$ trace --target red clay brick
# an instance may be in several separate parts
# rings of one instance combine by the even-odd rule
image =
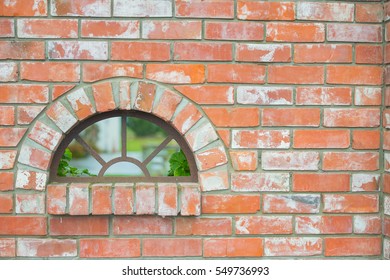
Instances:
[[[325,42],[325,31],[324,24],[318,23],[267,23],[266,26],[267,33],[266,36],[266,41],[269,42],[275,41],[278,42]]]
[[[286,194],[280,195],[279,194],[275,195],[267,194],[263,196],[263,209],[264,213],[319,213],[320,209],[320,196],[315,194],[300,194],[288,195]]]
[[[351,237],[337,237],[335,238],[325,238],[325,256],[377,256],[381,254],[381,246],[382,242],[380,237],[363,237],[359,238]]]
[[[98,38],[122,38],[131,39],[140,38],[140,27],[139,21],[135,21],[125,20],[121,21],[109,20],[82,20],[81,23],[81,37]]]
[[[160,42],[112,42],[112,51],[111,59],[114,60],[142,61],[166,61],[170,60],[170,43]]]
[[[296,192],[346,192],[350,191],[350,174],[330,174],[325,173],[321,174],[309,173],[294,173],[293,176],[293,190]]]
[[[235,233],[240,235],[253,234],[292,234],[293,229],[292,218],[291,216],[239,216],[241,217],[236,217],[235,222],[235,226],[236,228]]]
[[[325,87],[297,87],[296,100],[297,105],[352,105],[352,92],[351,88],[345,87],[341,88]]]
[[[252,108],[248,107],[242,108],[235,108],[207,107],[203,107],[204,111],[214,125],[218,127],[247,127],[258,126],[260,123],[260,112],[258,108]]]
[[[0,216],[0,223],[2,226],[0,229],[0,235],[47,235],[47,220],[45,217],[37,216],[31,216],[27,217],[19,216]]]
[[[378,212],[379,208],[379,200],[378,195],[374,194],[323,194],[323,201],[324,207],[323,212],[328,213],[369,213]]]
[[[272,65],[268,67],[268,82],[272,84],[322,84],[324,81],[324,75],[323,66],[274,66]]]
[[[350,132],[347,130],[295,130],[294,133],[293,140],[294,144],[294,148],[348,148],[350,144]]]
[[[31,41],[0,41],[0,59],[9,59],[22,60],[26,59],[30,60],[41,59],[45,59],[45,42]]]
[[[265,256],[314,256],[322,254],[322,239],[314,237],[276,237],[272,238],[265,238]]]
[[[240,0],[237,4],[237,15],[238,19],[247,20],[270,20],[274,21],[279,20],[294,20],[295,16],[294,7],[294,2],[276,2],[258,1],[244,0]]]
[[[197,256],[202,256],[202,239],[192,239],[188,238],[186,239],[182,238],[178,239],[177,238],[173,239],[168,238],[160,239],[151,239],[147,238],[143,240],[143,247],[142,254],[143,256],[158,257],[174,257]]]
[[[2,1],[0,4],[0,16],[12,16],[10,17],[19,16],[47,16],[47,0],[17,0],[10,2]]]
[[[289,173],[262,173],[239,172],[231,174],[231,187],[233,191],[248,192],[259,192],[268,191],[266,192],[278,191],[285,192],[289,190]]]
[[[250,195],[202,195],[202,214],[219,213],[226,213],[230,214],[235,213],[255,213],[260,210],[260,196]]]
[[[17,256],[24,257],[77,257],[77,241],[68,239],[64,240],[54,239],[17,239]]]
[[[209,43],[187,42],[175,42],[173,51],[174,53],[174,60],[183,61],[231,61],[233,57],[232,43]]]
[[[206,21],[205,26],[205,39],[214,40],[229,40],[242,41],[240,40],[249,41],[260,41],[264,39],[264,24],[255,22],[218,22]]]
[[[221,104],[234,104],[234,89],[232,86],[216,85],[203,85],[201,86],[175,86],[175,89],[196,103],[201,104],[208,104],[212,105]]]
[[[176,235],[232,235],[232,222],[231,218],[176,218]]]
[[[205,79],[205,69],[204,65],[198,64],[148,64],[146,67],[146,78],[164,83],[177,84],[203,83]]]
[[[204,239],[204,257],[259,257],[263,256],[263,239],[259,238],[215,238],[211,239]]]
[[[51,235],[65,235],[63,236],[72,235],[108,235],[109,217],[97,216],[88,216],[84,217],[78,216],[73,217],[66,216],[62,217],[51,217],[49,230]]]
[[[213,0],[195,1],[179,0],[175,0],[176,9],[175,9],[177,18],[178,17],[205,18],[234,18],[234,2],[231,0],[223,0],[217,1]]]
[[[211,64],[207,66],[208,70],[208,74],[207,78],[208,82],[225,83],[248,83],[265,84],[265,78],[266,70],[265,66],[260,65],[238,64]]]
[[[56,16],[77,16],[98,17],[105,17],[110,16],[111,12],[111,5],[109,0],[71,0],[69,1],[55,0],[50,2],[52,3],[51,10],[51,15]]]
[[[382,27],[379,25],[354,24],[333,23],[329,23],[327,26],[327,41],[354,42],[382,42]]]
[[[80,239],[80,258],[124,258],[139,257],[141,254],[141,241],[138,239],[111,239]]]
[[[17,19],[18,35],[19,38],[78,38],[78,21],[71,19]]]
[[[352,63],[352,45],[342,44],[303,44],[305,45],[299,44],[294,46],[294,62],[299,63]]]
[[[142,25],[143,31],[142,38],[147,39],[169,40],[196,39],[201,39],[202,29],[202,25],[201,21],[172,21],[168,20],[164,21],[143,21]]]

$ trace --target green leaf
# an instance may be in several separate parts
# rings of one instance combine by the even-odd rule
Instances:
[[[190,171],[189,167],[188,162],[183,151],[181,149],[180,151],[173,154],[169,160],[170,165],[170,169],[168,172],[168,176],[190,176]]]

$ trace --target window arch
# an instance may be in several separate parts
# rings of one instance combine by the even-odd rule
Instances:
[[[95,115],[81,122],[68,132],[55,152],[50,171],[50,181],[55,182],[150,182],[198,182],[198,172],[195,160],[193,154],[186,141],[175,128],[165,121],[149,113],[138,111],[116,110],[114,111],[106,112]],[[81,133],[93,125],[105,120],[115,118],[120,119],[120,131],[118,137],[121,143],[119,155],[113,157],[107,160],[102,157],[98,152],[81,137]],[[144,158],[140,159],[128,154],[127,151],[128,133],[127,122],[132,119],[145,120],[161,128],[165,133],[164,139],[160,144],[155,146]],[[74,140],[80,145],[91,155],[101,167],[96,176],[78,177],[73,177],[59,176],[57,171],[62,157],[66,149]],[[148,165],[172,141],[177,143],[187,160],[190,171],[190,176],[165,176],[160,174],[159,176],[153,176]],[[143,176],[105,176],[107,171],[117,163],[129,163],[138,167],[142,172]]]

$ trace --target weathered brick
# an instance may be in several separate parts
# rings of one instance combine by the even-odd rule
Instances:
[[[324,81],[324,75],[323,66],[281,66],[279,65],[277,66],[272,65],[268,67],[268,82],[272,84],[322,84]]]
[[[0,213],[3,214],[8,214],[13,212],[14,208],[13,198],[13,194],[11,193],[6,193],[4,194],[0,193]]]
[[[117,216],[113,218],[113,234],[116,235],[171,235],[173,230],[173,224],[171,218],[167,218],[151,216],[127,216],[119,217]]]
[[[111,5],[109,0],[70,0],[66,1],[60,0],[51,0],[51,15],[56,16],[75,16],[98,17],[106,17],[111,15]]]
[[[80,65],[77,63],[48,62],[47,62],[21,62],[20,75],[21,79],[26,80],[34,81],[53,82],[76,82],[80,80]]]
[[[0,38],[6,38],[15,37],[15,26],[14,21],[13,19],[9,19],[3,18],[1,19],[0,20]],[[1,2],[0,4],[1,6]]]
[[[350,174],[330,174],[325,173],[321,174],[309,173],[294,173],[293,176],[293,190],[296,192],[345,192],[350,191]]]
[[[379,208],[379,200],[378,195],[374,194],[323,194],[323,203],[324,207],[323,212],[328,213],[367,213],[378,212]]]
[[[211,64],[207,66],[208,70],[207,80],[208,82],[225,83],[246,83],[265,84],[266,67],[261,65],[237,64]]]
[[[153,113],[166,121],[170,121],[174,114],[179,104],[182,100],[181,96],[169,90],[165,90],[158,103],[155,103],[153,110],[152,109]]]
[[[198,164],[198,169],[204,171],[202,170],[206,170],[222,165],[224,165],[228,160],[226,153],[226,152],[223,146],[216,146],[218,147],[210,148],[208,149],[196,154],[195,158]]]
[[[154,1],[156,0],[118,0],[114,2],[113,9],[113,15],[120,17],[172,17],[172,1],[170,0]]]
[[[356,87],[355,92],[355,105],[362,106],[377,106],[381,105],[382,101],[382,89],[377,87],[373,88],[369,87]]]
[[[229,214],[236,213],[255,213],[260,210],[260,195],[202,195],[202,214],[219,213],[225,213]]]
[[[273,149],[277,148],[281,149],[285,149],[290,147],[290,134],[289,130],[232,130],[232,148],[250,148]]]
[[[78,38],[78,21],[71,19],[17,19],[17,32],[19,38]]]
[[[266,238],[264,248],[265,256],[314,256],[322,254],[322,239],[314,237],[276,237],[272,238]]]
[[[66,109],[62,103],[56,102],[52,104],[52,105],[47,111],[46,113],[49,118],[64,132],[66,132],[77,123],[77,121],[75,117]]]
[[[269,192],[276,191],[280,191],[284,192],[289,190],[289,173],[257,173],[242,172],[238,173],[232,173],[231,176],[232,191],[249,192],[261,192],[265,191]]]
[[[193,1],[181,0],[175,0],[176,12],[176,16],[179,17],[204,18],[234,18],[234,1],[230,0],[222,0],[218,1],[212,0],[205,0],[201,1],[197,0]]]
[[[340,88],[326,87],[298,87],[296,94],[296,104],[299,105],[351,105],[352,101],[352,92],[351,88],[345,87]]]
[[[262,110],[262,125],[265,126],[319,126],[320,122],[320,108],[282,108],[266,108]]]
[[[382,230],[382,224],[381,217],[377,215],[358,215],[354,217],[354,233],[361,234],[380,234]]]
[[[374,108],[366,109],[358,109],[354,108],[340,109],[326,108],[328,109],[324,109],[324,126],[329,127],[378,127],[380,123],[380,113],[379,109]]]
[[[19,158],[19,162],[42,170],[47,170],[49,166],[51,158],[51,154],[43,150],[26,145],[25,145],[21,147]]]
[[[333,238],[325,238],[325,244],[324,242],[325,250],[325,256],[377,256],[381,254],[381,246],[382,242],[380,237],[363,237],[359,238],[351,237],[337,237]]]
[[[14,166],[17,153],[17,151],[15,150],[1,150],[0,153],[0,169],[12,169]]]
[[[290,152],[286,152],[262,152],[262,168],[265,170],[318,170],[319,158],[319,152],[302,152],[296,151]]]
[[[52,100],[54,100],[58,98],[68,92],[76,86],[71,84],[69,85],[54,84],[52,87]]]
[[[109,78],[118,77],[142,78],[143,74],[142,73],[142,64],[116,63],[84,63],[82,68],[83,76],[83,81],[88,82],[93,82]]]
[[[327,82],[331,84],[341,84],[364,85],[380,85],[382,82],[383,72],[382,67],[376,66],[333,66],[327,66]]]
[[[379,154],[374,152],[325,152],[323,156],[323,170],[330,170],[362,170],[373,171],[379,169]]]
[[[14,62],[0,62],[0,82],[6,82],[17,81],[18,77],[18,65]]]
[[[95,184],[93,185],[92,186],[92,214],[95,215],[99,215],[112,214],[112,207],[111,202],[112,190],[111,185],[99,184]]]
[[[255,151],[231,151],[229,152],[232,165],[234,169],[234,170],[241,171],[252,171],[257,169],[258,163],[258,154],[257,150],[253,150]]]
[[[325,29],[324,24],[320,23],[266,23],[266,41],[287,42],[325,42]]]
[[[80,239],[80,258],[124,258],[139,257],[141,253],[141,243],[140,239],[111,239]]]
[[[47,231],[47,221],[46,217],[38,216],[0,216],[0,224],[2,225],[0,228],[0,235],[46,235]]]
[[[80,235],[108,235],[109,217],[99,216],[84,216],[86,217],[76,216],[72,217],[68,216],[61,217],[51,217],[49,230],[51,235],[77,236]]]
[[[187,132],[192,126],[200,120],[202,116],[200,112],[192,103],[188,103],[187,105],[183,107],[183,109],[174,116],[173,122],[172,122],[174,126],[179,132],[183,134]]]
[[[190,147],[191,147],[192,151],[196,151],[204,147],[214,141],[218,139],[218,136],[210,123],[204,123],[192,131],[191,131],[185,135],[185,137]]]
[[[299,44],[294,46],[294,62],[299,63],[352,63],[352,45],[342,44],[303,44],[305,45]]]
[[[12,16],[10,17],[19,16],[47,16],[47,0],[17,0],[12,2],[8,1],[2,1],[0,4],[0,16]]]
[[[352,233],[352,216],[297,216],[295,219],[295,232],[298,234],[343,234]]]
[[[144,238],[143,241],[142,255],[152,257],[174,257],[197,256],[202,256],[202,240],[193,238],[176,238],[174,239],[170,238],[160,239]]]
[[[170,50],[170,43],[162,42],[128,42],[123,41],[119,42],[112,42],[111,57],[112,60],[117,60],[140,61],[167,61],[171,59]]]
[[[167,216],[176,216],[178,213],[178,188],[176,184],[172,183],[164,183],[166,184],[160,183],[162,184],[158,184],[158,214],[164,217]]]
[[[17,123],[20,124],[30,124],[41,112],[45,107],[43,106],[18,106],[17,109]]]
[[[50,59],[75,60],[108,60],[108,43],[103,41],[48,41],[48,55]]]
[[[46,207],[49,214],[56,215],[62,215],[66,213],[67,190],[67,189],[66,185],[48,185],[47,188],[47,203]]]
[[[239,108],[207,107],[203,107],[203,110],[214,125],[218,127],[249,127],[258,126],[260,123],[260,109],[252,107]]]
[[[259,257],[263,256],[263,239],[259,238],[215,238],[211,239],[204,239],[204,257]]]
[[[0,249],[1,247],[0,253],[0,257],[15,257],[16,255],[16,240],[12,238],[0,238]]]
[[[104,83],[94,84],[92,87],[92,93],[95,101],[96,107],[96,111],[99,112],[105,112],[113,110],[117,107],[116,106],[112,92],[112,86],[110,82],[102,82]]]
[[[129,183],[131,184],[126,184],[120,185],[116,184],[114,190],[114,210],[113,210],[115,215],[128,215],[133,214],[134,210],[134,199],[133,184]]]
[[[75,113],[79,120],[82,120],[89,117],[96,112],[95,109],[92,104],[85,92],[84,89],[81,88],[67,95],[67,99],[71,105]]]
[[[140,38],[140,26],[139,21],[133,21],[125,20],[121,21],[107,20],[83,20],[81,23],[81,37],[98,38],[122,38],[131,39]]]
[[[352,147],[355,149],[379,149],[380,145],[380,131],[378,130],[373,131],[361,130],[354,130],[352,133]]]
[[[23,238],[17,240],[17,256],[22,257],[77,257],[77,240],[63,239],[64,240],[56,239],[27,239]]]
[[[276,194],[267,194],[263,196],[263,209],[264,213],[319,213],[320,209],[320,195],[314,194],[295,194],[291,195],[283,194],[284,195]]]
[[[203,172],[199,174],[199,179],[202,191],[208,191],[219,190],[228,189],[229,187],[229,183],[228,174],[227,170],[219,170],[217,171],[209,171]]]
[[[89,205],[90,201],[89,192],[89,184],[85,183],[81,184],[81,183],[78,184],[74,183],[69,186],[69,214],[72,215],[89,215],[90,213]]]
[[[176,218],[176,235],[232,235],[232,222],[231,218]]]
[[[293,100],[292,97],[293,93],[293,89],[289,87],[275,87],[253,86],[237,86],[237,103],[242,104],[267,105],[291,105]]]
[[[182,42],[175,42],[173,50],[174,60],[183,61],[231,61],[233,57],[232,43],[214,43]]]
[[[380,183],[380,178],[379,174],[353,174],[352,177],[352,190],[353,192],[366,191],[378,191]]]
[[[154,214],[156,211],[156,207],[155,203],[156,193],[154,184],[140,184],[136,186],[136,211],[137,215],[141,215]]]
[[[189,185],[185,185],[181,184],[181,198],[180,196],[181,201],[181,205],[180,214],[183,216],[187,216],[200,215],[201,209],[201,194],[199,189],[200,188]]]
[[[287,44],[245,44],[241,43],[236,45],[236,61],[257,62],[291,62],[291,46]]]
[[[0,41],[0,59],[8,59],[23,60],[27,59],[30,60],[41,59],[45,59],[45,43],[36,41]]]
[[[214,40],[232,40],[239,41],[243,40],[248,41],[259,41],[264,39],[264,24],[256,22],[218,22],[206,21],[205,26],[205,39]]]
[[[16,147],[26,132],[28,130],[25,128],[24,128],[4,127],[6,128],[0,128],[0,146],[5,147]]]
[[[294,148],[348,148],[350,145],[350,131],[346,130],[295,130],[293,136]]]
[[[183,84],[200,83],[204,82],[205,78],[205,69],[204,65],[198,64],[148,64],[146,67],[146,78],[157,81],[165,83],[176,84]]]
[[[333,21],[341,21],[352,22],[354,18],[354,3],[332,3],[310,2],[297,2],[297,20]]]
[[[156,95],[156,86],[155,84],[140,82],[142,83],[139,83],[137,92],[134,103],[134,109],[146,112],[150,112],[152,111],[153,103],[154,100]]]
[[[40,144],[46,148],[50,150],[54,150],[57,146],[62,137],[62,134],[60,133],[43,123],[38,121],[38,123],[37,121],[28,135],[28,137],[37,143]]]
[[[239,216],[235,218],[235,226],[236,228],[235,233],[240,235],[253,234],[292,234],[293,229],[292,216]]]
[[[49,99],[48,98],[48,92],[49,94],[48,86],[44,85],[33,85],[25,84],[21,85],[17,84],[5,84],[0,86],[0,93],[1,91],[0,100],[1,103],[47,103]]]
[[[294,20],[295,17],[294,4],[293,2],[278,2],[258,1],[244,0],[240,0],[237,4],[237,15],[238,19],[247,20],[270,20],[274,21],[279,20]]]
[[[354,24],[333,23],[329,23],[327,26],[327,41],[354,42],[382,42],[382,27],[379,25]]]
[[[142,21],[142,38],[147,39],[162,39],[166,40],[196,39],[201,39],[202,30],[202,26],[201,21],[172,21],[168,20],[164,21],[154,21]]]
[[[201,104],[208,104],[212,105],[219,104],[234,104],[234,89],[232,86],[218,85],[200,85],[198,86],[175,86],[175,89],[196,103]]]
[[[382,22],[384,17],[384,11],[383,6],[379,3],[366,3],[368,4],[362,3],[357,3],[356,6],[356,21],[359,22]]]

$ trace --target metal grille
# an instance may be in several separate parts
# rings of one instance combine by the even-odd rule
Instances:
[[[50,173],[50,181],[55,182],[137,182],[198,182],[198,172],[193,154],[183,136],[174,128],[166,122],[161,119],[154,116],[154,115],[139,111],[109,111],[111,112],[101,113],[83,121],[70,131],[60,144],[53,158]],[[120,156],[109,161],[105,161],[101,156],[82,139],[79,135],[84,129],[99,121],[114,117],[121,117],[121,132],[122,144]],[[148,156],[142,161],[127,155],[127,136],[126,121],[128,117],[133,117],[143,119],[151,122],[155,124],[166,131],[167,135],[166,139]],[[85,148],[90,154],[101,166],[100,172],[97,176],[83,177],[62,177],[57,175],[57,170],[62,156],[69,145],[74,139]],[[147,166],[168,144],[172,140],[176,141],[185,155],[190,169],[190,176],[151,176]],[[118,162],[126,162],[134,164],[142,170],[145,176],[109,177],[104,176],[106,170]]]

